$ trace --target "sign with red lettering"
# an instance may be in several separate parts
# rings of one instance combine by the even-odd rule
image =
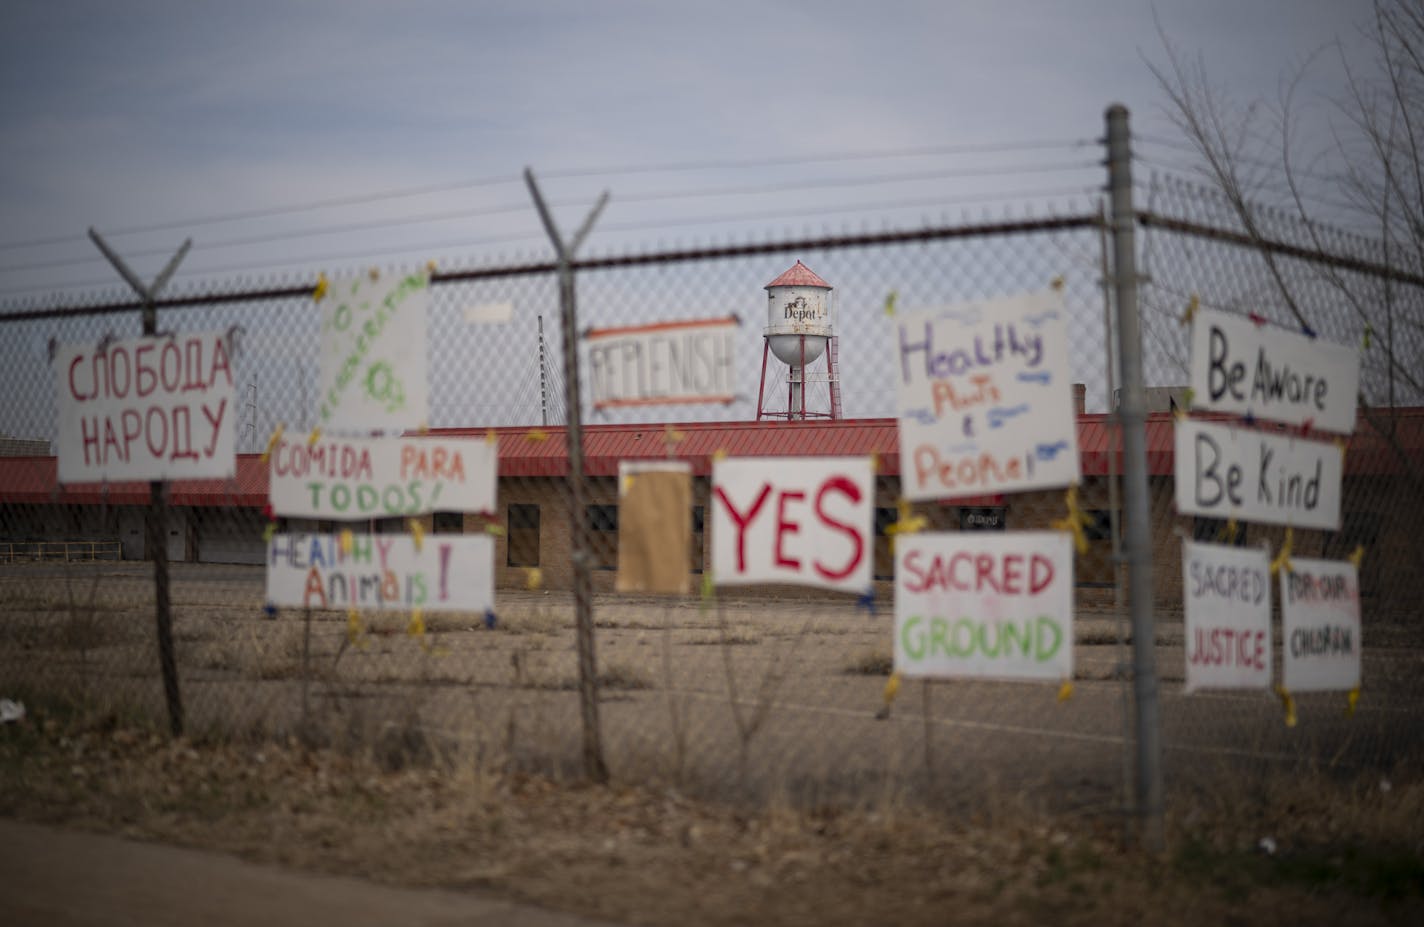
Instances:
[[[269,495],[275,515],[339,520],[422,515],[437,511],[464,512],[494,512],[496,505],[496,443],[481,439],[428,437],[378,439],[323,436],[313,444],[303,438],[278,440],[269,457]]]
[[[428,421],[428,394],[426,350],[428,275],[423,272],[409,275],[360,275],[332,280],[321,303],[320,362],[317,417],[324,430],[364,433],[421,428]]]
[[[494,542],[488,535],[427,535],[418,547],[412,535],[355,533],[344,548],[338,534],[275,534],[268,543],[266,584],[267,602],[277,606],[343,610],[350,608],[367,610],[484,611],[494,606],[493,566]]]
[[[589,330],[583,337],[588,346],[589,380],[594,410],[659,404],[730,403],[735,399],[735,358],[734,341],[738,323],[735,317],[659,322],[647,325]]]
[[[1357,569],[1352,563],[1292,557],[1290,568],[1280,571],[1283,635],[1283,684],[1290,692],[1348,690],[1359,688],[1361,675],[1361,615]]]
[[[58,421],[58,478],[61,483],[114,480],[160,480],[178,478],[223,478],[235,475],[234,384],[228,340],[224,333],[192,333],[107,341],[93,345],[66,345],[57,350],[55,363]]]
[[[1066,332],[1067,314],[1058,290],[1037,293],[900,314],[894,317],[899,446],[904,496],[915,501],[1074,485],[1080,476]]]
[[[711,503],[712,571],[717,585],[787,583],[863,593],[870,588],[873,535],[874,479],[870,458],[728,458],[713,463]]]
[[[1185,594],[1185,692],[1206,688],[1269,689],[1272,681],[1271,586],[1267,551],[1260,549],[1183,541],[1183,579]]]
[[[897,671],[907,676],[1061,680],[1073,677],[1073,549],[1070,535],[1064,532],[948,532],[904,534],[896,537],[894,662]]]

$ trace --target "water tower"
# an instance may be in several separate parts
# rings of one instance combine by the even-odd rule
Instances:
[[[838,377],[837,338],[834,332],[834,315],[831,297],[832,287],[798,260],[795,265],[766,285],[768,297],[764,352],[759,390],[757,419],[780,418],[799,420],[810,418],[841,419],[841,404]],[[768,367],[772,355],[788,367],[788,401],[785,412],[766,409],[766,387]],[[808,408],[806,385],[822,380],[829,385],[830,411],[813,411]],[[826,373],[810,373],[809,366],[822,357],[826,357]]]

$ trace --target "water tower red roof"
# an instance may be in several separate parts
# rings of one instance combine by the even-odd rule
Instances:
[[[807,267],[798,259],[795,265],[768,284],[765,288],[784,286],[807,286],[833,289],[830,285]]]

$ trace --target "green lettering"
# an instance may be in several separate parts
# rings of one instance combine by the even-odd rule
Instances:
[[[1054,620],[1047,616],[1039,616],[1036,621],[1036,631],[1035,638],[1036,650],[1035,657],[1040,662],[1044,662],[1054,657],[1062,644],[1062,631]],[[1046,632],[1052,635],[1051,645],[1045,646],[1044,638]]]
[[[901,640],[902,650],[910,659],[921,660],[924,656],[924,635],[915,633],[914,629],[921,623],[922,617],[914,616],[907,619],[901,630]]]
[[[931,620],[931,636],[930,653],[940,652],[947,656],[952,656],[946,641],[946,637],[948,630],[947,622],[942,618],[936,617]]]
[[[955,623],[952,641],[953,649],[950,655],[964,657],[971,656],[973,653],[976,634],[976,626],[973,620],[962,616]],[[961,645],[961,630],[967,631],[967,638]]]

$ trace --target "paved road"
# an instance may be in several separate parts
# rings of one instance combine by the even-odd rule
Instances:
[[[314,925],[438,927],[512,925],[519,927],[599,927],[599,922],[470,893],[392,888],[348,878],[304,874],[251,864],[229,856],[0,820],[0,923],[14,927],[90,927],[120,925],[151,927],[258,925],[264,927],[310,927]]]

